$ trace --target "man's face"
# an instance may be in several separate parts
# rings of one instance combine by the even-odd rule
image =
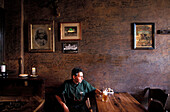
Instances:
[[[38,35],[40,39],[43,39],[45,35],[45,31],[43,29],[39,29],[38,31]]]
[[[73,75],[73,79],[74,83],[77,83],[75,84],[81,83],[84,78],[83,77],[83,72],[79,72],[77,76]]]

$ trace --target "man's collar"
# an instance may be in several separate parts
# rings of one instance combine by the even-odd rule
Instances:
[[[75,83],[74,82],[72,78],[72,84],[73,86],[77,86],[83,82],[85,80],[82,80],[82,82],[77,84]]]
[[[79,82],[77,85],[73,80],[72,78],[72,84],[74,87],[79,85]]]

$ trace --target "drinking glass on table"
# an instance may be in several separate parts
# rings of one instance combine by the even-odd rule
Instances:
[[[104,89],[102,95],[102,101],[107,102],[108,98],[108,94],[107,89]]]

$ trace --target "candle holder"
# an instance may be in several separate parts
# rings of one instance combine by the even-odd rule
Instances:
[[[38,77],[38,75],[36,75],[36,68],[34,67],[32,67],[32,75],[31,73],[30,77]]]

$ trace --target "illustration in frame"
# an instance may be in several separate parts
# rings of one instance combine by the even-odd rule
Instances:
[[[134,34],[134,49],[155,49],[155,24],[153,23],[133,23],[134,31],[133,36]]]
[[[78,42],[66,42],[68,43],[63,43],[63,53],[78,53]]]
[[[60,40],[81,40],[82,39],[81,34],[81,24],[79,23],[60,23]]]
[[[54,29],[52,24],[30,24],[30,34],[29,38],[30,36],[29,43],[29,51],[32,52],[53,52],[55,51],[54,42]]]

